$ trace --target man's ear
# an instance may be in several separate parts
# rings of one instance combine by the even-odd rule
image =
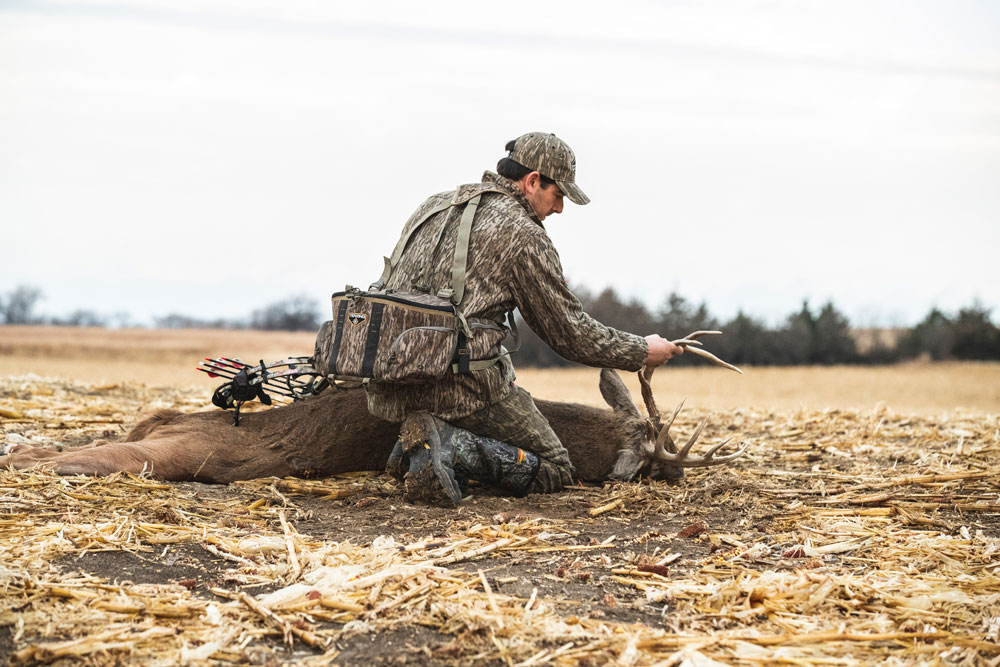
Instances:
[[[541,181],[541,177],[540,173],[536,171],[533,171],[524,176],[524,191],[526,195],[532,195],[539,189]]]

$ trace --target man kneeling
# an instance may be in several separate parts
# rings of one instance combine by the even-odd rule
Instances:
[[[503,330],[504,315],[517,308],[528,325],[562,357],[586,365],[632,371],[662,364],[684,350],[655,334],[643,337],[607,327],[586,314],[564,279],[559,257],[542,223],[549,215],[562,213],[565,198],[581,206],[590,201],[575,182],[576,159],[568,145],[553,134],[531,132],[509,142],[495,173],[487,171],[481,181],[430,197],[414,212],[403,231],[409,235],[383,288],[398,291],[447,292],[453,280],[461,217],[469,201],[475,201],[464,276],[463,314],[471,322],[495,323],[493,329]],[[388,471],[404,481],[407,501],[459,504],[464,484],[470,479],[494,485],[514,495],[555,492],[573,481],[574,468],[565,449],[525,389],[516,385],[513,366],[500,347],[501,333],[488,357],[497,357],[496,362],[467,373],[456,373],[432,382],[401,384],[373,382],[367,385],[369,412],[385,420],[403,422],[399,441],[388,464]]]

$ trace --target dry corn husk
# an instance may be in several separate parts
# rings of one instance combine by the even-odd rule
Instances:
[[[1000,450],[1000,418],[982,414],[897,415],[880,408],[870,413],[741,411],[736,420],[753,446],[744,460],[726,470],[696,471],[677,487],[645,482],[573,488],[558,496],[532,498],[533,516],[469,512],[436,520],[428,534],[409,540],[387,533],[358,544],[300,531],[301,499],[321,497],[328,504],[360,494],[395,499],[393,486],[375,475],[353,475],[325,480],[258,480],[204,493],[194,487],[121,474],[105,478],[57,477],[42,471],[0,472],[0,623],[8,627],[14,663],[89,662],[155,665],[268,659],[323,664],[336,657],[340,641],[400,627],[431,627],[456,641],[427,651],[458,662],[503,661],[509,664],[690,664],[986,662],[1000,657],[1000,483],[994,473]],[[16,396],[4,408],[25,418],[12,424],[5,416],[3,439],[41,442],[101,435],[116,418],[128,423],[150,404],[187,408],[204,405],[204,393],[121,385],[96,396],[88,386],[25,377],[0,380],[4,396]],[[180,545],[204,549],[218,558],[225,576],[212,595],[177,583],[146,584],[96,577],[73,566],[73,557],[99,550],[127,551],[155,565],[166,548]],[[594,593],[587,599],[567,599],[560,583],[527,599],[505,594],[491,572],[507,563],[516,580],[527,558],[566,565],[557,582],[575,582],[575,564],[585,564]],[[590,603],[645,619],[635,623],[587,613]],[[548,508],[580,506],[577,518],[547,519]],[[693,409],[682,429],[709,415]],[[732,415],[716,415],[711,424],[733,422]],[[600,539],[580,540],[600,526]]]

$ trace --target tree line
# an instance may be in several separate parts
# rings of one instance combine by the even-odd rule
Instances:
[[[305,295],[294,295],[255,310],[247,318],[201,318],[179,313],[171,313],[153,318],[153,327],[158,328],[175,329],[192,328],[273,330],[288,331],[317,331],[321,322],[319,305],[315,299]],[[99,327],[122,327],[137,326],[127,313],[102,314],[86,309],[80,309],[63,316],[48,316],[39,312],[38,305],[43,298],[43,292],[36,287],[21,285],[5,294],[0,294],[0,324],[6,324]]]
[[[644,334],[655,332],[674,339],[697,330],[720,330],[726,335],[703,339],[707,350],[736,365],[778,365],[886,364],[909,359],[958,360],[1000,360],[1000,329],[992,322],[990,310],[977,302],[949,315],[934,307],[916,326],[900,331],[889,340],[873,337],[861,345],[858,332],[830,301],[815,309],[806,301],[776,326],[769,326],[762,320],[741,311],[726,321],[711,314],[705,303],[695,304],[676,293],[670,293],[657,310],[650,310],[637,299],[623,300],[611,287],[595,294],[583,289],[574,289],[587,313],[599,321],[615,328]],[[572,364],[559,356],[526,327],[521,327],[521,348],[516,356],[521,366],[563,366]],[[671,360],[672,366],[698,363],[693,354]]]
[[[657,332],[667,337],[679,337],[696,330],[722,330],[726,335],[706,339],[707,349],[736,365],[883,364],[909,359],[954,360],[1000,360],[1000,329],[992,322],[991,311],[977,301],[950,314],[933,307],[917,325],[901,330],[888,341],[877,337],[863,343],[847,318],[830,301],[815,309],[806,301],[774,327],[742,311],[726,321],[711,314],[704,302],[696,304],[676,293],[670,293],[654,311],[637,299],[624,300],[611,287],[594,294],[583,287],[575,290],[587,312],[599,321],[622,330],[643,333]],[[153,318],[157,328],[213,328],[300,331],[316,331],[324,318],[318,301],[306,295],[295,295],[255,310],[243,319],[202,319],[176,313]],[[62,317],[43,316],[37,310],[43,293],[35,287],[20,286],[0,296],[0,324],[37,324],[75,326],[132,326],[126,313],[103,316],[90,310],[79,310]],[[521,347],[516,357],[519,366],[572,366],[553,351],[521,321]],[[676,365],[696,363],[690,354],[671,361]]]

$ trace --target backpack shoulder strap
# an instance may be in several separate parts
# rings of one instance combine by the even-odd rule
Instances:
[[[458,228],[452,268],[452,284],[450,289],[443,289],[438,292],[438,296],[449,299],[456,307],[460,305],[464,296],[469,244],[472,225],[482,194],[478,194],[467,201]]]
[[[456,190],[451,198],[433,207],[416,222],[406,229],[394,248],[391,258],[384,258],[384,269],[380,279],[371,285],[369,289],[382,290],[398,263],[413,234],[431,217],[453,206],[465,206],[459,224],[453,261],[451,287],[439,291],[437,296],[449,299],[456,307],[460,305],[464,296],[469,244],[474,218],[483,194],[489,192],[508,194],[498,187],[480,187],[470,192],[467,185]]]
[[[387,283],[392,272],[398,264],[402,255],[412,236],[426,221],[435,215],[455,205],[454,197],[450,197],[429,209],[423,216],[405,230],[398,241],[390,257],[384,257],[384,269],[379,279],[368,288],[381,291]]]

